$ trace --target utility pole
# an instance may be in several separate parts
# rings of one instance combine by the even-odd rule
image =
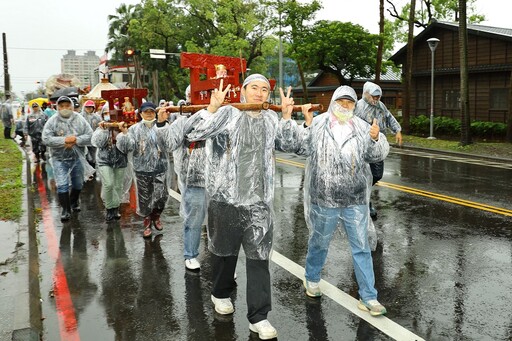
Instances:
[[[7,55],[6,38],[6,34],[2,32],[3,43],[3,47],[4,67],[4,84],[5,98],[8,99],[10,98],[10,77],[8,71],[8,59]]]

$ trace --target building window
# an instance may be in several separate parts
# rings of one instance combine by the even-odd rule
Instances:
[[[427,92],[423,90],[419,90],[421,91],[417,91],[416,96],[416,105],[417,109],[426,109],[427,107]]]
[[[445,90],[443,93],[443,108],[446,109],[460,109],[460,92],[457,90]]]
[[[500,88],[498,89],[491,89],[490,92],[490,109],[501,110],[507,110],[508,108],[508,89],[504,88]]]
[[[396,98],[394,97],[382,97],[381,100],[385,105],[388,109],[395,109],[396,107]],[[287,84],[289,84],[288,82]]]
[[[122,76],[122,82],[130,83],[128,82],[130,82],[130,78],[128,74],[123,73]]]

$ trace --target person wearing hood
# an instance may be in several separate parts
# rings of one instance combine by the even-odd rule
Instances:
[[[137,199],[137,214],[144,218],[143,223],[143,238],[150,238],[152,234],[152,226],[158,231],[162,231],[163,227],[160,220],[160,216],[164,209],[168,196],[166,180],[166,173],[168,165],[168,152],[164,139],[157,133],[156,116],[156,106],[151,102],[144,102],[139,109],[140,121],[132,126],[128,129],[128,148],[123,152],[127,153],[133,150],[133,168],[136,187]]]
[[[304,285],[308,296],[317,298],[322,295],[319,285],[322,269],[325,263],[330,242],[339,223],[345,228],[351,250],[355,274],[358,285],[360,298],[358,307],[375,315],[385,314],[386,310],[377,300],[371,251],[368,238],[369,214],[368,204],[372,179],[369,163],[382,161],[389,153],[389,145],[385,136],[381,133],[375,118],[371,126],[353,114],[357,99],[355,91],[350,86],[341,86],[335,90],[327,112],[314,118],[309,111],[310,104],[302,106],[305,120],[300,146],[295,153],[307,156],[304,187],[304,209],[307,226],[310,231],[306,260]]]
[[[185,136],[191,142],[206,140],[206,169],[205,184],[208,195],[208,247],[212,254],[212,265],[213,287],[211,291],[211,299],[217,313],[224,315],[232,314],[234,310],[230,297],[236,286],[234,277],[239,251],[242,245],[246,256],[247,294],[247,315],[250,330],[258,334],[261,339],[269,339],[277,337],[277,331],[266,318],[271,309],[271,285],[269,269],[269,260],[272,247],[274,216],[273,210],[274,182],[274,159],[275,149],[283,151],[293,151],[296,147],[300,129],[293,120],[279,120],[275,111],[259,109],[252,111],[241,111],[230,105],[221,106],[230,90],[230,84],[224,90],[222,77],[218,88],[213,91],[207,108],[196,113],[206,118]],[[261,74],[253,74],[246,78],[242,86],[242,102],[253,104],[261,104],[268,100],[271,89],[268,79]],[[283,108],[283,117],[290,118],[294,102],[290,96],[291,86],[286,97],[281,90],[281,101]]]
[[[12,139],[11,132],[14,121],[10,100],[6,101],[0,105],[0,112],[2,121],[4,128],[4,138],[7,139]]]
[[[91,127],[94,132],[98,128],[99,124],[102,120],[101,116],[95,112],[96,106],[93,100],[87,100],[84,104],[82,108],[81,114],[85,119]],[[86,158],[90,165],[95,169],[96,163],[96,155],[97,149],[92,145],[87,146],[87,151]]]
[[[374,119],[377,119],[377,123],[381,131],[385,133],[389,129],[395,136],[396,142],[400,147],[402,144],[402,140],[401,127],[399,123],[380,99],[382,95],[382,90],[380,86],[369,81],[364,84],[362,97],[358,102],[354,114],[362,119],[371,125]],[[373,185],[382,179],[384,170],[384,161],[382,161],[370,164],[373,177],[372,184]],[[370,214],[372,218],[377,218],[377,212],[370,200]]]
[[[107,128],[105,124],[109,115],[104,115],[102,120],[92,134],[91,143],[96,150],[96,161],[98,166],[98,170],[102,184],[101,191],[101,196],[104,202],[106,211],[105,220],[109,222],[120,219],[121,217],[119,210],[123,194],[123,189],[125,173],[128,163],[128,152],[130,148],[130,142],[127,136],[128,128],[124,122],[118,122],[118,130]]]
[[[26,139],[26,119],[27,115],[26,114],[22,114],[21,116],[16,118],[15,121],[15,136],[16,134],[15,140],[19,143],[21,147],[25,147]]]
[[[42,134],[42,138],[43,142],[49,149],[60,204],[62,208],[61,220],[66,221],[70,219],[72,211],[76,212],[80,211],[79,198],[81,190],[83,186],[84,179],[85,147],[90,144],[93,131],[85,119],[79,114],[74,111],[72,100],[66,96],[60,96],[57,101],[57,113],[50,118],[45,125]],[[71,193],[69,190],[69,179],[71,179]]]
[[[178,187],[182,196],[180,215],[183,219],[183,230],[184,260],[186,269],[200,271],[200,264],[198,260],[202,225],[206,215],[207,203],[205,185],[205,166],[207,162],[206,157],[204,140],[192,142],[187,139],[186,135],[193,131],[195,127],[210,116],[206,111],[198,112],[187,118],[187,116],[171,115],[161,108],[158,114],[158,121],[157,126],[161,128],[160,132],[164,137],[167,144],[166,149],[173,152],[174,170],[178,176]]]
[[[39,163],[41,158],[46,161],[45,153],[46,149],[45,145],[42,142],[42,133],[44,126],[47,122],[47,118],[41,109],[38,103],[33,102],[32,106],[32,112],[26,117],[26,121],[24,127],[24,133],[25,137],[30,136],[31,144],[33,153],[36,158],[36,163]]]

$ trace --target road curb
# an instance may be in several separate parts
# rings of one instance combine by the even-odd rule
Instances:
[[[22,265],[17,275],[17,280],[18,284],[15,290],[14,299],[15,305],[14,309],[12,341],[39,341],[42,328],[42,315],[40,298],[39,279],[39,259],[37,242],[35,230],[35,222],[33,196],[31,178],[30,159],[26,151],[22,148],[18,146],[23,157],[22,178],[23,183],[26,189],[22,197],[22,205],[26,210],[26,214],[22,215],[18,227],[18,240],[28,246],[19,250],[29,262]]]

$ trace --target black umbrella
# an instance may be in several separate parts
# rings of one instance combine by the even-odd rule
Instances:
[[[50,98],[51,101],[55,102],[58,98],[62,96],[73,97],[78,97],[79,95],[79,91],[78,87],[65,87],[67,88],[63,88],[59,89],[52,94]]]

